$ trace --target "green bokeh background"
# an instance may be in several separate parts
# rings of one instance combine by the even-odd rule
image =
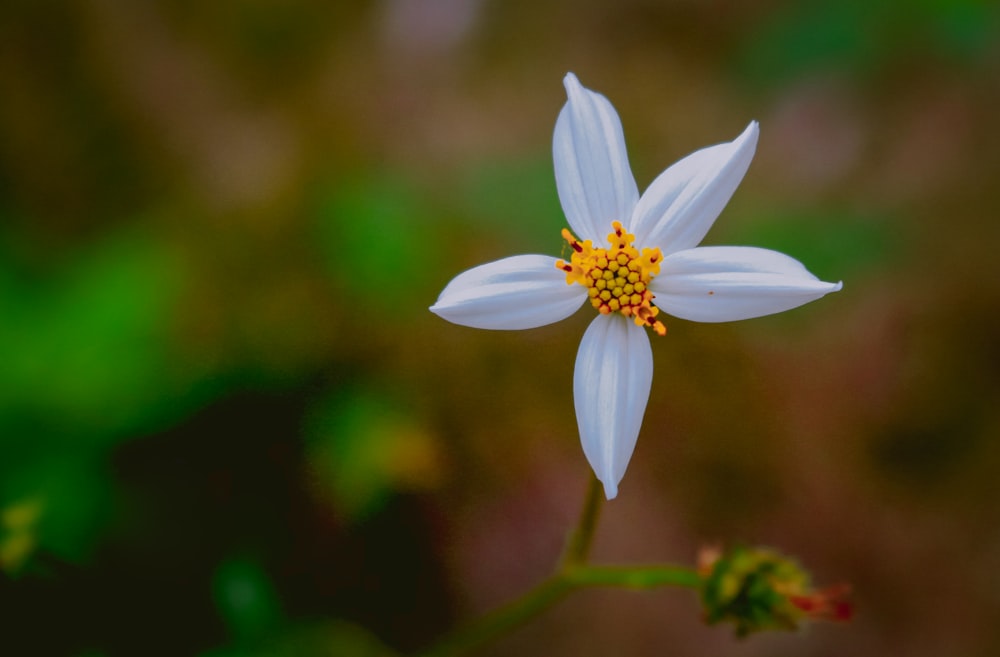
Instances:
[[[994,267],[1000,242],[1000,9],[985,0],[759,2],[450,0],[149,2],[13,0],[0,7],[0,655],[133,656],[383,655],[409,651],[529,588],[551,570],[585,493],[589,472],[577,439],[571,394],[572,360],[590,314],[524,333],[477,331],[448,324],[426,311],[451,276],[475,264],[517,253],[560,253],[563,222],[552,173],[551,136],[567,70],[609,97],[620,112],[639,188],[687,152],[735,137],[751,118],[762,122],[754,165],[706,243],[760,245],[790,253],[825,280],[844,280],[844,291],[787,314],[734,324],[704,325],[670,319],[666,338],[652,340],[657,370],[642,433],[619,498],[605,508],[593,552],[599,562],[693,561],[700,545],[735,541],[773,545],[811,567],[816,582],[851,582],[858,611],[853,623],[740,641],[701,623],[695,599],[685,592],[584,591],[482,652],[486,655],[984,655],[1000,653],[1000,281]]]

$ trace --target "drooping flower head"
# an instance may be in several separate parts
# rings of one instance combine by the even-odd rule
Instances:
[[[557,191],[570,228],[562,233],[572,250],[568,261],[540,255],[513,256],[476,267],[458,275],[445,288],[430,310],[452,323],[487,329],[528,329],[567,318],[588,300],[598,314],[584,334],[577,356],[574,377],[574,404],[584,453],[610,500],[614,498],[635,446],[652,382],[652,355],[647,331],[665,335],[661,312],[692,321],[721,322],[757,317],[787,310],[841,289],[841,284],[821,282],[796,260],[778,252],[751,247],[697,247],[743,178],[757,145],[758,125],[752,121],[736,140],[693,152],[660,174],[641,197],[629,166],[620,119],[607,98],[583,87],[571,72],[564,80],[568,98],[556,121],[553,146]]]

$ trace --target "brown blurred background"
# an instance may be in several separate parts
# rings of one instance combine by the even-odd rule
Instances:
[[[620,114],[640,190],[671,162],[702,146],[734,138],[752,118],[762,123],[758,156],[706,243],[759,245],[790,253],[824,280],[844,280],[844,291],[787,314],[721,326],[669,320],[667,337],[654,340],[655,378],[642,433],[619,497],[604,508],[592,556],[600,562],[693,561],[699,545],[718,541],[771,545],[802,560],[820,584],[850,581],[858,611],[854,622],[737,641],[726,628],[706,628],[688,591],[584,590],[484,651],[485,655],[939,656],[1000,654],[1000,278],[997,274],[1000,75],[1000,10],[984,0],[762,2],[449,0],[164,2],[9,0],[0,9],[0,654],[90,657],[129,655],[361,655],[414,649],[530,587],[551,571],[584,496],[589,474],[576,433],[571,396],[572,362],[590,310],[557,325],[520,333],[479,331],[450,325],[425,310],[452,276],[471,265],[517,253],[560,253],[562,218],[552,173],[551,137],[567,70],[612,100]]]

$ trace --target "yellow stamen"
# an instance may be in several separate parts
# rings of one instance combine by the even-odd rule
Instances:
[[[654,297],[647,284],[659,273],[663,255],[659,248],[646,248],[641,251],[632,244],[635,239],[634,235],[626,232],[620,222],[616,221],[612,223],[613,232],[606,237],[610,248],[595,248],[589,239],[581,243],[565,228],[561,234],[573,250],[570,262],[558,261],[555,265],[565,272],[567,284],[580,284],[587,288],[591,303],[602,315],[617,312],[633,319],[636,325],[647,326],[660,335],[665,335],[666,329],[663,323],[655,318],[660,310],[651,304]]]

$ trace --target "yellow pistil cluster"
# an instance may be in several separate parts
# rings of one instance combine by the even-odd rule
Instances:
[[[653,277],[659,273],[662,254],[659,248],[644,248],[641,252],[631,244],[636,237],[624,230],[620,222],[616,221],[611,224],[615,231],[606,236],[611,248],[595,248],[589,239],[580,243],[566,228],[561,233],[573,250],[570,262],[557,261],[556,266],[566,272],[567,284],[579,283],[587,288],[591,304],[602,314],[617,312],[634,319],[636,325],[650,327],[660,335],[666,335],[665,324],[655,319],[660,310],[651,304],[654,297],[648,286]]]

